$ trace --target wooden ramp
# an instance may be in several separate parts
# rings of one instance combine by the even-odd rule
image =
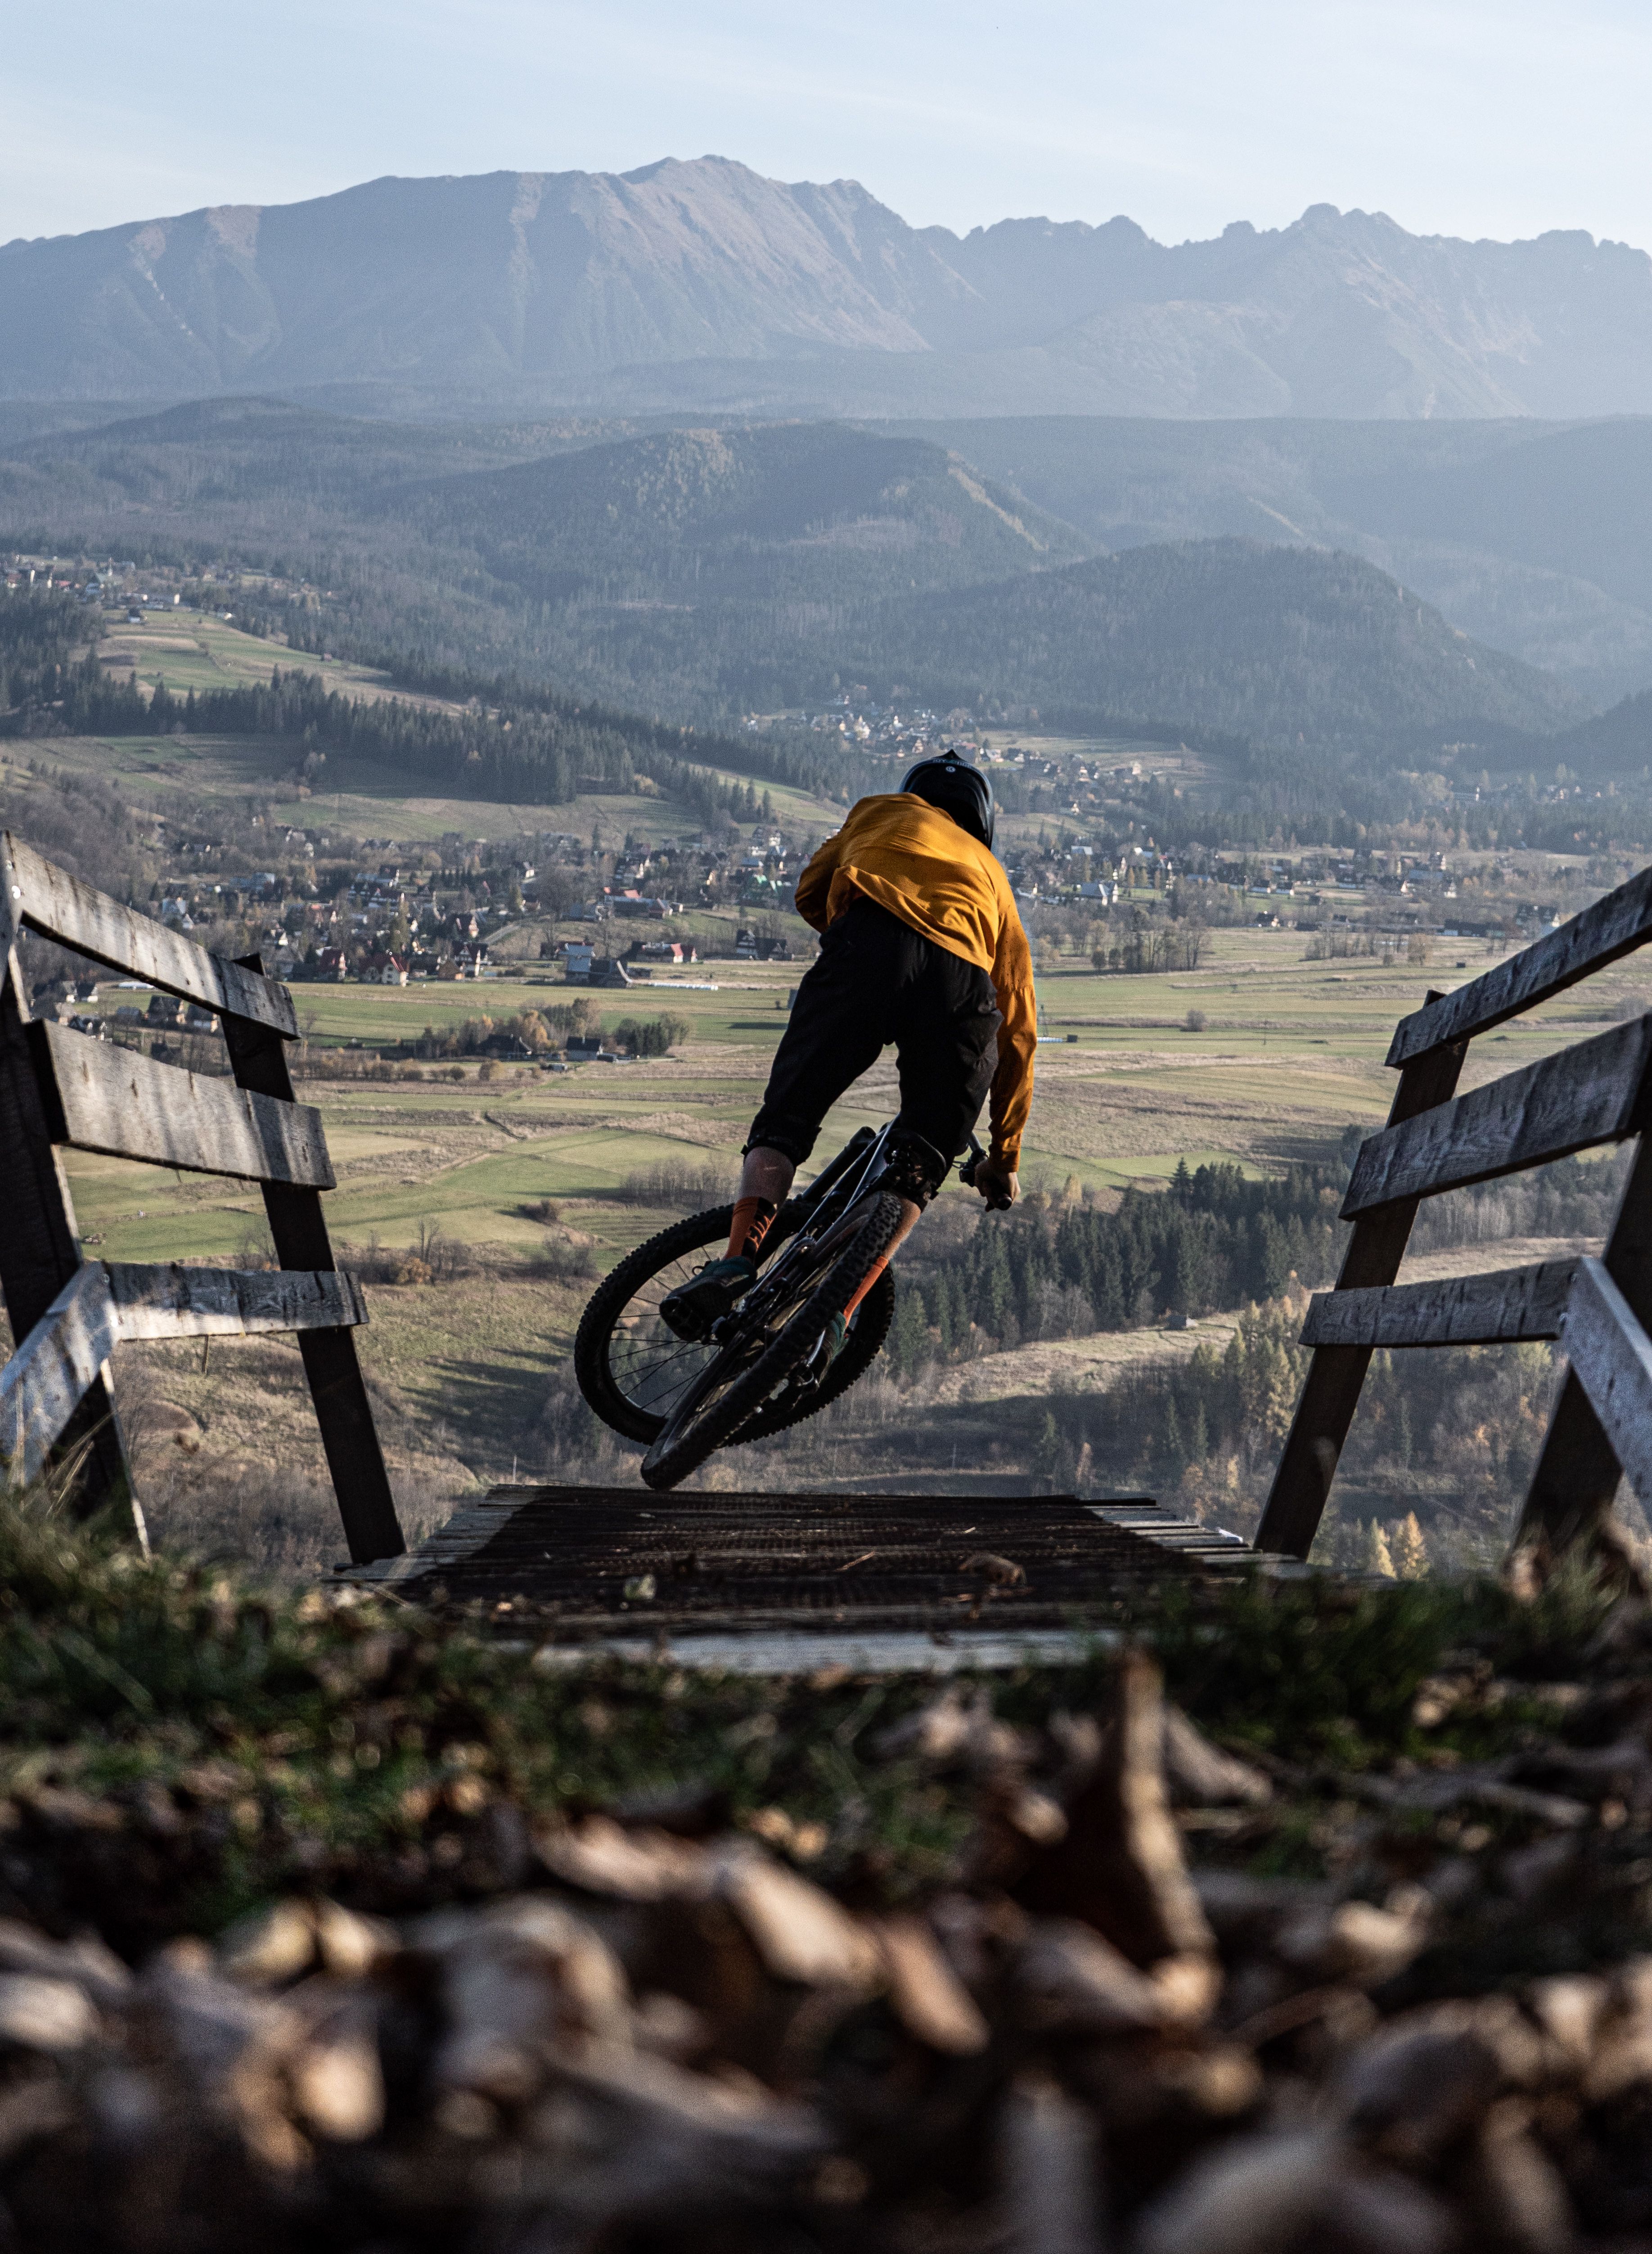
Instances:
[[[1069,1496],[706,1493],[673,1494],[581,1487],[498,1487],[407,1556],[339,1570],[340,1579],[418,1600],[478,1606],[505,1631],[533,1634],[553,1648],[606,1649],[762,1670],[843,1660],[856,1665],[1004,1664],[1075,1651],[1110,1620],[1117,1597],[1152,1578],[1284,1564],[1261,1558],[1237,1535],[1178,1518],[1144,1497],[1088,1503]]]

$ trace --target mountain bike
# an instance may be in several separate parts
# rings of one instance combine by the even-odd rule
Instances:
[[[756,1281],[703,1343],[685,1343],[659,1318],[660,1301],[724,1249],[733,1216],[732,1203],[689,1218],[654,1236],[619,1263],[592,1298],[581,1320],[573,1351],[577,1381],[589,1406],[616,1432],[648,1445],[641,1466],[643,1480],[656,1490],[674,1487],[717,1448],[765,1438],[827,1408],[864,1374],[885,1343],[893,1313],[894,1278],[886,1269],[850,1319],[845,1345],[832,1357],[829,1326],[886,1251],[900,1222],[901,1200],[887,1185],[891,1125],[860,1129],[806,1189],[786,1202],[762,1242]],[[974,1137],[960,1178],[970,1186],[984,1153]]]

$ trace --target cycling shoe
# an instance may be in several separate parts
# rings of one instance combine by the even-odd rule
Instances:
[[[756,1264],[744,1256],[731,1256],[710,1263],[693,1278],[668,1294],[660,1303],[660,1318],[676,1337],[690,1343],[701,1343],[709,1337],[714,1324],[727,1313],[756,1280]]]

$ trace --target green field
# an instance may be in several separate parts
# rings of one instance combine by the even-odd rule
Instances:
[[[639,1217],[614,1202],[628,1175],[670,1156],[725,1165],[730,1176],[786,1019],[781,1005],[804,965],[711,963],[616,994],[590,995],[609,1024],[666,1009],[690,1028],[670,1057],[547,1072],[536,1066],[425,1066],[422,1082],[307,1080],[300,1092],[322,1110],[340,1182],[329,1205],[339,1234],[406,1244],[425,1220],[472,1243],[528,1246],[536,1236],[515,1208],[536,1198],[568,1200],[603,1247],[634,1237]],[[1396,1018],[1421,1003],[1425,986],[1467,976],[1354,962],[1305,963],[1297,934],[1219,934],[1200,972],[1121,978],[1061,970],[1040,976],[1043,1042],[1023,1171],[1029,1184],[1060,1187],[1072,1176],[1101,1190],[1162,1181],[1181,1159],[1227,1158],[1263,1169],[1311,1153],[1349,1124],[1378,1124],[1394,1086],[1382,1060]],[[150,1258],[225,1253],[242,1232],[257,1203],[243,1188],[74,1155],[69,1161],[82,1221],[115,1257]],[[496,1020],[590,993],[546,974],[471,984],[299,984],[293,992],[314,1070],[346,1043],[396,1044],[484,1013]],[[1491,1076],[1605,1020],[1638,985],[1630,970],[1610,972],[1480,1044],[1468,1079]],[[822,1134],[822,1156],[857,1124],[891,1116],[898,1102],[892,1052],[841,1102]],[[1182,1029],[1190,1008],[1206,1013],[1203,1032]]]
[[[274,668],[296,666],[321,676],[328,688],[361,698],[392,693],[382,675],[352,661],[290,654],[284,644],[255,636],[213,615],[182,609],[148,612],[142,625],[111,626],[97,645],[100,661],[115,678],[133,670],[140,685],[151,689],[163,678],[172,694],[268,683]]]
[[[461,1250],[434,1281],[371,1281],[362,1349],[410,1524],[431,1524],[469,1480],[553,1470],[567,1438],[565,1360],[593,1276],[672,1216],[626,1196],[626,1178],[665,1161],[713,1172],[727,1195],[784,1020],[781,1004],[802,966],[711,964],[715,992],[670,983],[598,997],[609,1023],[668,1006],[690,1030],[668,1058],[549,1073],[536,1066],[421,1067],[423,1080],[351,1081],[338,1075],[365,1059],[337,1045],[387,1043],[484,1010],[497,1018],[581,992],[540,976],[461,986],[299,985],[294,990],[313,1075],[298,1090],[321,1110],[339,1179],[326,1207],[341,1260],[394,1275],[371,1248],[409,1248],[434,1230]],[[1219,934],[1199,973],[1124,978],[1059,969],[1039,980],[1046,1030],[1022,1175],[1028,1187],[1099,1193],[1161,1185],[1180,1160],[1230,1159],[1254,1172],[1320,1152],[1349,1124],[1380,1124],[1394,1084],[1382,1060],[1395,1019],[1436,984],[1484,967],[1483,954],[1462,971],[1305,962],[1298,934],[1260,931]],[[184,1526],[196,1541],[236,1526],[281,1463],[280,1558],[311,1563],[334,1554],[336,1539],[297,1353],[284,1340],[216,1341],[205,1362],[194,1345],[120,1348],[116,1366],[123,1404],[156,1399],[194,1418],[205,1438],[188,1465],[150,1449],[142,1474],[157,1524]],[[242,1262],[262,1244],[262,1202],[253,1186],[71,1153],[67,1166],[81,1230],[103,1257]],[[1628,968],[1480,1043],[1471,1081],[1537,1055],[1640,993]],[[1133,1333],[1006,1355],[1003,1382],[1018,1396],[1102,1379]],[[822,1158],[855,1125],[891,1116],[899,1099],[888,1054],[840,1103],[822,1136]],[[592,1426],[581,1475],[630,1480],[634,1469]],[[853,1410],[848,1452],[810,1460],[810,1478],[855,1482]],[[993,1394],[991,1369],[970,1364],[969,1398]],[[956,1186],[942,1198],[966,1225],[975,1200]],[[738,1482],[739,1466],[717,1464],[699,1479]],[[1206,1012],[1205,1032],[1181,1030],[1190,1007]],[[1018,1430],[1009,1400],[994,1429]],[[1167,1351],[1156,1331],[1137,1343]]]
[[[550,1460],[546,1402],[556,1396],[591,1277],[671,1217],[626,1195],[627,1178],[668,1161],[733,1186],[744,1140],[812,942],[799,926],[800,960],[786,965],[710,961],[611,994],[569,988],[536,952],[546,926],[508,935],[529,958],[517,974],[477,983],[298,984],[300,1097],[320,1108],[339,1179],[327,1207],[336,1242],[383,1278],[406,1267],[382,1256],[438,1233],[461,1251],[433,1283],[372,1281],[361,1353],[375,1386],[404,1502]],[[1216,932],[1198,972],[1109,976],[1069,956],[1038,974],[1043,1042],[1022,1172],[1026,1187],[1110,1197],[1130,1186],[1161,1186],[1180,1162],[1230,1161],[1254,1173],[1322,1153],[1346,1127],[1380,1124],[1395,1084],[1382,1061],[1396,1018],[1486,969],[1502,952],[1474,942],[1435,942],[1433,961],[1306,961],[1305,935],[1257,928]],[[408,795],[403,774],[340,761],[333,791],[300,801],[288,785],[293,746],[235,738],[52,739],[51,765],[108,779],[136,807],[261,798],[291,822],[410,844],[563,831],[661,842],[701,826],[686,809],[648,797],[600,797],[545,808]],[[155,1395],[194,1417],[206,1437],[197,1483],[233,1491],[277,1452],[312,1483],[321,1477],[296,1353],[279,1340],[216,1343],[204,1364],[193,1348],[122,1348],[116,1371],[129,1397]],[[244,1260],[262,1243],[262,1205],[254,1186],[73,1154],[67,1166],[82,1234],[105,1257]],[[356,1077],[373,1054],[486,1013],[497,1023],[585,996],[609,1026],[667,1011],[689,1029],[668,1058],[547,1072],[536,1066],[424,1063],[386,1081]],[[1467,1084],[1526,1060],[1648,997],[1631,962],[1477,1044]],[[822,1159],[855,1127],[892,1116],[899,1100],[892,1055],[848,1093],[825,1126]],[[269,667],[280,652],[208,622],[195,658],[218,676]],[[775,790],[777,817],[795,834],[825,833],[842,809]],[[678,929],[725,934],[732,910],[690,914]],[[1086,1359],[1082,1340],[1064,1347],[1038,1385]],[[1034,1390],[1026,1348],[1004,1381]],[[976,1209],[960,1187],[946,1194],[955,1214]]]
[[[613,842],[633,834],[652,844],[698,834],[704,816],[676,802],[627,794],[592,794],[547,805],[512,804],[468,796],[409,795],[403,771],[335,752],[328,753],[326,788],[301,794],[290,780],[301,751],[280,738],[192,736],[60,738],[50,741],[50,762],[67,773],[94,776],[115,787],[137,809],[163,812],[180,790],[201,801],[257,798],[284,824],[335,830],[346,836],[388,837],[399,844],[432,844],[451,835],[489,843],[558,831],[588,840],[595,821]],[[843,808],[777,784],[766,785],[776,821],[795,834],[824,836],[841,821]],[[708,769],[724,780],[747,780]]]

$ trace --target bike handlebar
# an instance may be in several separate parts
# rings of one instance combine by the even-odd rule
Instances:
[[[979,1143],[978,1139],[972,1131],[969,1139],[970,1156],[960,1168],[960,1179],[965,1186],[973,1188],[976,1186],[976,1171],[986,1161],[988,1154]],[[1010,1198],[1002,1196],[986,1198],[988,1210],[1007,1210],[1011,1203]]]

